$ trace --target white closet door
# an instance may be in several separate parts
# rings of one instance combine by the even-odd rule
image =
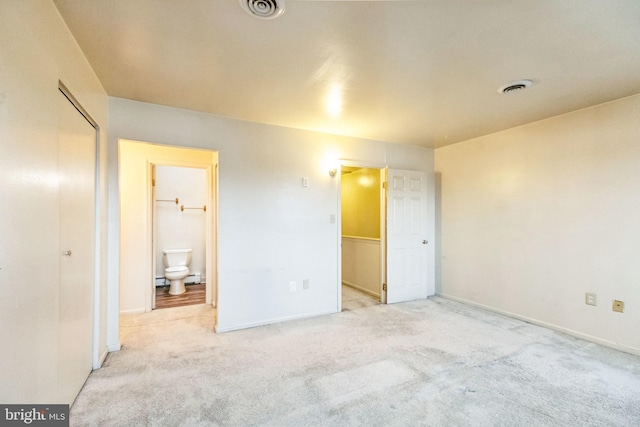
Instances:
[[[96,131],[63,94],[60,94],[59,107],[60,128],[59,135],[60,264],[59,295],[58,399],[60,403],[71,404],[79,392],[92,369],[94,276],[95,250],[95,213]]]

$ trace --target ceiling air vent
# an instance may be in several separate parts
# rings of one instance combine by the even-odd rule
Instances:
[[[503,86],[498,89],[498,93],[504,93],[504,94],[522,90],[532,85],[532,81],[530,80],[518,80],[520,81],[515,81]]]
[[[242,8],[251,15],[261,19],[272,19],[277,17],[284,13],[285,7],[284,0],[239,0]]]

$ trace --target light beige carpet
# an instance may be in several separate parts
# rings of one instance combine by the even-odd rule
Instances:
[[[123,317],[121,332],[122,350],[109,355],[103,368],[92,373],[71,410],[71,425],[82,426],[429,426],[640,426],[640,358],[554,332],[546,329],[437,297],[409,303],[382,306],[369,297],[347,297],[343,313],[214,335],[212,309],[206,306],[194,306]]]

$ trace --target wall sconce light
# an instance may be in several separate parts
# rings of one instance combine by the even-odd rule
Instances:
[[[337,172],[337,168],[333,168],[328,171],[328,172],[331,177],[332,177],[336,176]]]

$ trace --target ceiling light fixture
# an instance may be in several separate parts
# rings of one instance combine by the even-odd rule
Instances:
[[[532,85],[534,83],[530,80],[518,80],[505,85],[498,88],[497,92],[505,94],[517,91],[523,90]]]
[[[343,106],[343,102],[342,89],[339,85],[333,84],[330,89],[326,99],[325,106],[327,112],[330,116],[334,118],[338,118],[342,112]]]
[[[283,14],[285,9],[285,0],[239,0],[241,6],[245,11],[251,15],[261,19],[273,19]]]

